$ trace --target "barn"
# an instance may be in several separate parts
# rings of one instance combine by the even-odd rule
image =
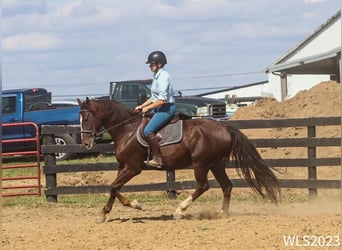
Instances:
[[[268,81],[253,83],[237,87],[229,88],[223,90],[201,94],[201,96],[216,98],[223,98],[235,95],[239,97],[260,97],[271,96],[280,101],[295,95],[298,91],[308,89],[323,81],[330,80],[334,80],[340,82],[340,69],[339,62],[341,58],[341,10],[340,10],[316,29],[312,34],[290,50],[284,55],[264,70],[268,77]]]

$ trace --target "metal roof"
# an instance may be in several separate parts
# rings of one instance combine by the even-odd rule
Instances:
[[[313,34],[308,37],[298,45],[292,49],[287,53],[270,66],[265,69],[265,73],[276,72],[281,72],[289,74],[334,74],[338,73],[338,61],[341,56],[341,47],[335,48],[330,51],[315,55],[288,62],[286,61],[290,58],[301,49],[307,45],[311,41],[321,34],[324,30],[341,17],[341,9],[337,13],[330,18],[323,24],[316,29]]]
[[[312,56],[306,57],[293,61],[276,64],[271,66],[266,69],[266,73],[273,72],[282,72],[288,74],[336,74],[338,71],[338,62],[341,55],[341,46],[330,51]]]

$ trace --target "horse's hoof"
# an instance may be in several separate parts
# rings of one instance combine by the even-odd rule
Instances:
[[[230,217],[229,214],[229,212],[224,210],[221,210],[220,212],[221,216],[226,217]]]
[[[177,211],[173,214],[173,219],[177,220],[185,218],[185,217],[184,213]]]
[[[106,216],[104,215],[100,215],[96,217],[96,223],[99,224],[105,222],[106,218]]]
[[[141,210],[142,209],[141,204],[136,200],[134,200],[131,202],[132,208]]]
[[[179,220],[184,218],[185,216],[182,214],[173,214],[173,219],[175,220]]]

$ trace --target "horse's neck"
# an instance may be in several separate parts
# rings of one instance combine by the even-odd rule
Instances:
[[[119,141],[123,140],[132,136],[135,136],[137,129],[141,121],[140,118],[139,120],[125,123],[125,120],[123,120],[120,122],[115,123],[111,122],[106,123],[105,126],[111,136],[112,140],[116,143],[119,143]],[[127,118],[126,119],[131,119],[129,118],[131,117]]]

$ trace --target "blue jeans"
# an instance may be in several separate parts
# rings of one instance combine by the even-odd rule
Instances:
[[[155,133],[159,130],[170,121],[176,110],[176,107],[174,103],[167,103],[155,109],[154,110],[154,114],[155,113],[147,125],[144,130],[144,134],[146,138],[150,133]]]

